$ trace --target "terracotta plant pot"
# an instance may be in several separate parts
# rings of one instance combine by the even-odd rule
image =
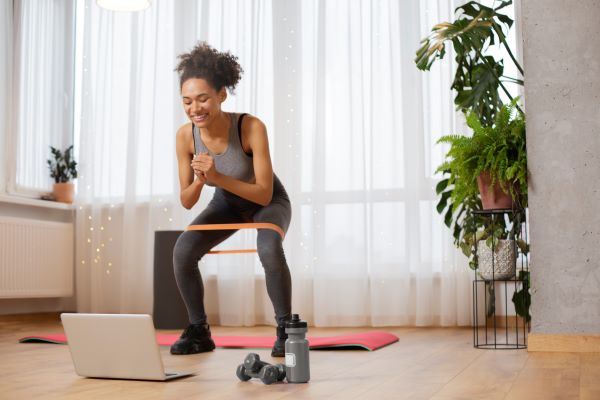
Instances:
[[[74,198],[74,184],[70,182],[65,183],[55,183],[53,186],[53,196],[57,202],[68,203],[72,203]]]
[[[490,189],[492,179],[489,172],[483,172],[477,177],[477,181],[480,193],[482,204],[484,209],[513,209],[513,200],[510,194],[503,191],[498,180],[495,182],[494,186]]]

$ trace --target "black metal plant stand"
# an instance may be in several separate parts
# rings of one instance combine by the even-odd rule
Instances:
[[[500,261],[496,251],[497,241],[491,240],[491,255],[487,253],[488,260],[491,264],[491,276],[482,277],[480,273],[480,258],[477,253],[478,245],[475,241],[475,259],[476,263],[475,276],[473,283],[473,339],[475,348],[488,349],[522,349],[527,348],[527,336],[531,323],[521,316],[516,315],[512,300],[508,298],[510,288],[512,293],[520,291],[521,295],[529,290],[529,280],[528,253],[522,251],[516,243],[515,238],[520,238],[527,244],[527,226],[525,210],[497,209],[493,210],[472,211],[474,227],[473,231],[483,222],[483,228],[493,232],[500,228],[504,229],[512,243],[515,256],[515,276],[500,276],[496,274],[496,266]]]

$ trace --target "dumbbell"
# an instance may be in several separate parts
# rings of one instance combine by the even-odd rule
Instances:
[[[269,385],[277,381],[283,381],[285,378],[285,364],[279,364],[273,365],[263,361],[261,361],[259,355],[254,353],[249,353],[244,360],[244,362],[237,367],[236,374],[241,381],[247,381],[252,378],[258,378],[265,384]]]

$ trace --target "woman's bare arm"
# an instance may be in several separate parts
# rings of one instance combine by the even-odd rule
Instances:
[[[190,124],[186,124],[179,129],[176,135],[176,148],[180,186],[180,199],[181,203],[186,209],[190,209],[195,205],[199,198],[206,179],[202,174],[195,174],[191,166],[192,156],[189,152],[189,142],[191,134]]]
[[[199,155],[198,162],[205,174],[207,180],[213,184],[252,202],[265,206],[271,202],[273,191],[273,173],[269,150],[267,133],[265,125],[258,118],[248,115],[243,122],[244,137],[246,138],[246,142],[252,151],[254,172],[256,178],[254,183],[247,183],[225,175],[220,174],[214,167],[214,160],[207,154]]]

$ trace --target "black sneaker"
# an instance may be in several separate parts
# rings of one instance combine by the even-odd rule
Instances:
[[[273,346],[271,356],[274,357],[285,357],[285,342],[289,336],[285,332],[285,325],[282,326],[278,326],[276,330],[277,338]]]
[[[211,332],[208,324],[190,324],[184,331],[181,336],[170,348],[170,353],[176,355],[193,354],[211,351],[215,349],[215,345],[211,337]]]

